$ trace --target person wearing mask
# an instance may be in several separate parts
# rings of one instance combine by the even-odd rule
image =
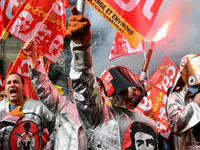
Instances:
[[[24,80],[22,76],[17,73],[10,73],[7,77],[5,83],[5,89],[7,97],[0,102],[0,150],[6,149],[4,150],[13,149],[35,149],[39,150],[42,149],[41,140],[42,142],[42,137],[43,129],[47,127],[49,134],[49,138],[46,144],[43,149],[53,149],[54,143],[53,135],[55,120],[54,116],[40,101],[28,98],[23,93],[25,87],[24,84]]]
[[[200,66],[199,61],[200,63],[200,55],[188,54],[181,59],[180,64],[180,70],[177,74],[176,79],[173,86],[171,87],[165,107],[169,126],[173,134],[174,140],[174,145],[176,150],[187,150],[191,149],[195,150],[200,149],[200,114],[200,82],[199,78]]]
[[[130,128],[134,122],[139,121],[148,124],[154,128],[157,135],[157,129],[156,125],[154,121],[135,109],[131,110],[126,109],[125,100],[130,100],[137,99],[137,97],[134,93],[135,87],[140,92],[142,97],[147,96],[147,92],[144,87],[140,83],[129,69],[124,66],[112,66],[108,69],[104,70],[100,77],[101,80],[100,87],[99,87],[94,73],[92,67],[93,65],[91,49],[91,39],[90,24],[89,20],[81,19],[81,15],[78,14],[76,7],[73,7],[71,11],[72,11],[72,15],[69,19],[69,23],[66,35],[72,40],[71,42],[72,60],[70,72],[70,77],[72,80],[72,85],[74,93],[74,97],[82,124],[86,137],[87,141],[87,147],[90,149],[110,149],[108,150],[117,149],[124,149],[132,146],[131,138],[132,134]],[[153,140],[153,148],[157,150],[157,136]],[[106,101],[110,101],[111,105],[107,105],[100,99],[104,99]],[[85,22],[84,26],[80,29],[80,22]]]
[[[69,19],[69,23],[66,35],[72,39],[71,45],[73,57],[71,63],[70,78],[71,76],[74,93],[73,94],[76,107],[72,107],[71,104],[67,96],[58,96],[58,91],[53,88],[52,84],[42,66],[38,61],[37,54],[36,55],[37,48],[33,40],[28,40],[24,45],[24,52],[28,55],[30,62],[30,68],[31,80],[40,99],[51,109],[58,109],[61,105],[63,109],[63,115],[68,113],[68,109],[73,108],[74,111],[78,110],[78,114],[81,122],[83,131],[86,138],[86,142],[82,142],[87,144],[86,148],[89,149],[113,150],[127,148],[132,145],[130,128],[133,123],[138,120],[151,126],[155,129],[155,134],[157,135],[157,129],[155,121],[147,117],[139,111],[126,109],[125,102],[126,99],[131,99],[135,98],[135,94],[132,95],[135,86],[140,92],[142,97],[147,96],[147,92],[137,79],[133,75],[129,69],[123,66],[115,66],[108,69],[103,72],[100,78],[102,87],[100,88],[97,84],[96,78],[92,69],[92,56],[90,48],[91,42],[90,22],[87,17],[78,14],[77,8],[74,6],[72,9],[72,15]],[[154,149],[157,149],[157,136],[152,141]],[[107,106],[102,98],[106,101],[107,97],[110,100],[111,106]],[[69,105],[62,105],[66,100]],[[109,90],[108,86],[113,86],[112,90]],[[107,79],[109,80],[107,82],[103,81]]]

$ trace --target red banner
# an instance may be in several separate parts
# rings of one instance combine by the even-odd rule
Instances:
[[[158,67],[151,76],[150,79],[150,81],[152,85],[152,90],[148,92],[148,96],[144,98],[136,108],[142,112],[147,116],[155,120],[157,124],[157,129],[158,127],[159,134],[166,138],[168,138],[171,132],[168,125],[165,108],[165,104],[167,99],[167,94],[166,96],[167,90],[168,88],[173,85],[178,69],[179,70],[173,62],[166,56],[165,56]]]
[[[179,70],[179,68],[166,56],[165,56],[158,67],[157,68],[151,76],[150,78],[150,82],[155,85],[161,89],[166,93],[168,88],[173,85],[176,75]]]
[[[104,0],[98,1],[86,0],[87,4],[91,6],[94,9],[112,25],[134,48],[136,48],[146,35],[152,26],[159,9],[161,4],[163,0],[110,0]]]
[[[167,97],[165,93],[160,90],[160,89],[155,86],[152,85],[152,89],[148,92],[148,96],[143,98],[143,99],[136,108],[137,109],[147,116],[156,121],[157,126],[158,130],[158,133],[163,136],[163,137],[168,138],[171,132],[169,128],[165,111],[165,106],[163,102]]]
[[[130,44],[122,35],[117,32],[114,40],[113,45],[111,49],[110,56],[109,54],[109,59],[110,61],[115,59],[116,58],[128,55],[139,53],[143,51],[144,51],[144,43],[143,41],[139,43],[139,44],[136,49],[131,45]]]
[[[66,24],[65,22],[66,18],[64,4],[63,0],[52,0],[44,1],[32,0],[28,0],[24,2],[22,6],[18,12],[11,21],[6,31],[15,36],[22,41],[25,42],[29,39],[33,39],[33,35],[38,48],[38,52],[54,63],[56,63],[57,59],[60,57],[63,47],[64,40],[66,29]],[[43,21],[45,17],[46,17],[46,21]]]
[[[2,17],[1,6],[0,9],[0,36],[3,30],[3,22]]]
[[[20,1],[22,0],[0,0],[1,10],[2,11],[3,23],[4,28],[6,28],[8,24],[13,17],[14,15],[20,7]]]

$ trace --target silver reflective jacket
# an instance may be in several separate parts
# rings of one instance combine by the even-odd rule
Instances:
[[[189,91],[185,91],[184,89],[180,91],[176,91],[175,89],[178,84],[178,82],[180,78],[180,73],[178,73],[176,79],[174,86],[172,88],[172,92],[169,94],[168,99],[165,106],[168,120],[168,123],[171,130],[174,135],[174,140],[175,148],[178,150],[193,150],[200,149],[200,109],[199,105],[195,102],[193,100],[195,96],[195,94],[194,94]]]
[[[54,149],[59,150],[75,150],[86,149],[85,146],[84,134],[83,134],[80,121],[79,122],[78,112],[75,104],[73,101],[72,97],[68,96],[60,95],[55,87],[53,87],[51,81],[50,81],[44,68],[41,63],[37,67],[31,70],[29,67],[29,70],[30,74],[32,83],[36,91],[38,97],[48,108],[56,117],[55,133],[55,144]]]
[[[100,92],[97,86],[97,82],[92,68],[87,69],[86,63],[83,62],[84,69],[80,69],[82,64],[80,59],[82,56],[90,56],[82,53],[86,53],[90,51],[90,47],[85,46],[81,46],[81,44],[77,44],[73,43],[71,46],[73,53],[76,53],[74,56],[72,66],[70,72],[70,77],[72,80],[72,84],[74,92],[74,96],[79,114],[87,140],[87,148],[93,150],[119,150],[124,149],[128,150],[133,145],[132,140],[133,138],[130,131],[131,126],[133,125],[135,121],[139,121],[145,123],[147,123],[154,127],[156,134],[157,132],[157,128],[155,122],[141,113],[137,111],[128,110],[124,108],[112,105],[110,106],[106,105],[100,98]],[[82,51],[80,56],[77,52],[78,51]],[[87,58],[83,61],[86,61],[92,58]],[[153,140],[157,141],[157,137]],[[76,61],[80,61],[78,63]],[[76,65],[78,64],[78,67]]]
[[[54,139],[52,134],[54,130],[55,120],[54,116],[40,101],[31,99],[27,99],[23,106],[22,111],[24,113],[24,117],[20,117],[16,111],[15,112],[16,109],[11,112],[10,113],[9,106],[7,99],[3,99],[5,100],[0,101],[0,150],[19,149],[37,149],[37,150],[41,149],[42,134],[44,128],[48,128],[48,129],[50,136],[49,140],[46,146],[42,149],[46,149],[48,150],[53,149],[54,143]]]

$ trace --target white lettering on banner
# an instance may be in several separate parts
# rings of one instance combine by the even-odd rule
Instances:
[[[153,15],[153,14],[150,10],[150,9],[153,5],[155,0],[147,0],[143,8],[143,12],[144,16],[148,19],[151,20],[151,19]]]
[[[167,92],[168,87],[172,86],[173,84],[173,82],[169,79],[173,79],[175,77],[176,71],[175,67],[173,66],[169,66],[166,72],[166,75],[164,76],[162,84],[158,87],[162,89],[163,89]],[[172,74],[170,75],[169,76],[169,71],[172,71]]]
[[[29,72],[24,72],[23,70],[23,74],[22,71],[23,69],[24,71],[24,65],[27,65],[26,68],[29,64],[28,59],[24,59],[21,63],[20,67],[18,67],[17,72],[18,73],[24,76],[29,77],[30,77],[30,76]]]
[[[137,6],[140,1],[141,0],[131,0],[127,3],[123,2],[123,0],[114,0],[119,7],[124,10],[130,12]]]
[[[119,7],[124,10],[130,12],[138,5],[141,0],[131,0],[127,3],[123,2],[123,0],[114,0]],[[152,11],[151,13],[151,8],[153,5],[155,1],[156,0],[146,0],[145,5],[144,3],[143,11],[142,11],[144,15],[147,19],[151,20],[151,19],[153,15]]]
[[[12,12],[13,6],[17,6],[15,7],[19,6],[19,2],[16,1],[18,0],[10,0],[8,4],[8,6],[6,10],[6,16],[10,19],[14,18],[13,17]]]
[[[63,10],[64,6],[62,1],[61,3],[60,0],[58,3],[53,9],[56,14],[62,16],[64,13],[64,8]],[[53,4],[54,6],[54,3]]]
[[[149,111],[150,110],[152,106],[152,102],[151,99],[149,99],[146,97],[143,98],[144,102],[145,103],[141,103],[141,101],[138,105],[138,107],[139,107],[145,111]],[[148,93],[148,95],[149,95],[149,94]]]

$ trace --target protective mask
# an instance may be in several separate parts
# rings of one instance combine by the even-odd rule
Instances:
[[[187,87],[189,91],[193,93],[197,93],[199,90],[199,85],[194,85],[196,86],[189,86]]]

